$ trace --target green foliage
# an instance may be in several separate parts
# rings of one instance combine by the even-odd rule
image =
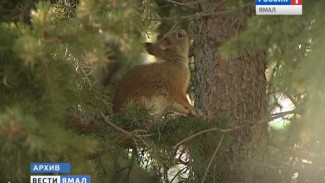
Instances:
[[[222,132],[216,130],[211,132],[203,133],[203,135],[194,135],[197,133],[207,129],[216,128],[221,129],[226,127],[218,124],[225,124],[226,119],[217,119],[208,123],[199,118],[193,117],[180,117],[169,115],[164,116],[164,118],[151,118],[146,110],[129,105],[126,109],[125,113],[111,116],[111,123],[115,122],[116,127],[113,127],[108,123],[104,131],[108,131],[109,147],[114,148],[106,152],[116,152],[115,157],[125,156],[118,147],[128,146],[131,144],[138,148],[132,148],[136,153],[132,153],[131,157],[135,159],[140,166],[148,171],[155,172],[155,177],[162,178],[166,181],[175,177],[169,175],[168,179],[165,177],[170,170],[178,166],[183,168],[174,170],[174,174],[181,173],[181,177],[176,176],[177,179],[181,178],[188,182],[196,182],[201,179],[205,171],[207,164],[211,157],[207,155],[207,151],[213,151],[219,145]],[[215,173],[221,171],[216,171],[208,176],[211,179],[223,176]],[[224,166],[215,160],[212,165],[216,168]],[[191,136],[193,136],[179,145],[177,144],[181,141]],[[123,128],[128,130],[127,132],[119,130]],[[227,144],[227,139],[222,143]],[[119,139],[113,137],[119,137]]]
[[[129,105],[124,114],[112,115],[110,102],[116,83],[131,65],[141,62],[141,55],[147,32],[157,30],[165,33],[174,26],[185,28],[191,33],[194,27],[193,21],[183,20],[176,17],[197,13],[193,6],[179,6],[165,1],[139,0],[126,1],[122,0],[101,0],[59,1],[42,1],[32,5],[29,24],[19,23],[19,18],[27,1],[1,1],[0,6],[0,101],[0,182],[27,182],[29,178],[29,162],[72,162],[72,174],[91,174],[93,182],[114,182],[122,176],[125,168],[133,167],[138,175],[142,174],[152,182],[167,178],[173,168],[178,167],[175,172],[181,175],[176,178],[188,182],[196,182],[202,179],[213,152],[219,144],[222,134],[219,130],[193,135],[207,129],[219,129],[232,128],[227,125],[227,119],[217,119],[210,123],[194,117],[181,117],[168,114],[160,118],[150,118],[146,110]],[[281,130],[270,129],[270,160],[269,165],[272,182],[320,182],[324,176],[323,167],[325,160],[324,141],[325,97],[324,90],[325,62],[324,53],[325,43],[324,0],[304,1],[303,16],[254,16],[248,21],[246,30],[223,45],[215,49],[227,56],[236,55],[241,49],[252,50],[261,49],[266,55],[269,102],[270,114],[278,107],[281,96],[292,101],[298,114],[285,117],[289,123]],[[68,108],[72,106],[105,122],[96,133],[84,133],[75,128],[71,128]],[[207,182],[217,182],[224,173],[222,169],[223,165],[216,156],[206,176]],[[101,85],[101,71],[109,76],[113,65],[118,65],[117,72],[112,76],[108,86]],[[228,1],[227,8],[237,11],[237,1]],[[177,18],[162,22],[153,21],[160,17]],[[225,138],[222,143],[225,148],[233,139]],[[180,146],[174,147],[178,142],[191,136]],[[238,3],[252,3],[246,0]],[[73,1],[77,6],[72,6]]]
[[[31,12],[31,25],[8,23],[0,23],[0,66],[0,96],[1,100],[0,111],[0,143],[1,149],[0,168],[1,182],[27,182],[29,178],[29,163],[34,162],[72,162],[72,174],[91,174],[96,182],[96,161],[88,161],[85,157],[102,149],[104,140],[89,134],[81,134],[73,129],[67,127],[68,108],[72,106],[78,106],[80,110],[86,110],[90,113],[97,114],[103,111],[109,112],[110,108],[109,101],[106,96],[109,91],[99,84],[94,73],[100,66],[105,65],[113,61],[117,61],[126,66],[137,63],[140,58],[140,54],[143,48],[144,33],[149,29],[150,24],[145,18],[139,19],[143,10],[140,2],[128,3],[121,1],[81,1],[78,7],[74,9],[60,1],[52,4],[41,0]],[[121,53],[126,57],[118,57]]]
[[[291,180],[294,182],[323,182],[324,173],[321,169],[320,164],[324,164],[325,152],[321,149],[325,149],[324,144],[325,94],[324,76],[325,70],[325,58],[324,54],[325,44],[324,33],[325,35],[325,12],[323,8],[325,6],[325,2],[321,0],[315,1],[303,1],[303,16],[255,16],[248,21],[248,29],[218,49],[225,56],[231,56],[237,54],[238,51],[244,48],[250,50],[258,48],[266,53],[266,61],[268,65],[267,73],[270,108],[270,114],[274,110],[279,110],[279,106],[284,107],[289,103],[281,104],[281,100],[286,99],[292,102],[296,111],[300,115],[295,115],[283,120],[289,120],[290,124],[286,126],[284,130],[271,130],[271,137],[270,155],[271,160],[270,167],[277,167],[272,169],[271,174],[274,179],[272,182],[277,182]]]

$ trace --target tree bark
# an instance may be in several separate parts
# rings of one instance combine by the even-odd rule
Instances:
[[[216,16],[198,19],[195,23],[194,38],[195,71],[194,82],[195,104],[196,108],[200,108],[203,112],[210,119],[221,117],[226,117],[229,119],[227,127],[233,127],[247,123],[256,122],[264,118],[266,114],[267,105],[266,94],[266,85],[264,55],[262,51],[240,49],[238,56],[230,58],[221,58],[218,47],[233,37],[245,28],[246,21],[254,12],[246,7],[228,14],[221,14]],[[227,143],[220,149],[215,159],[218,159],[220,175],[218,182],[226,183],[231,182],[249,183],[258,182],[267,182],[267,173],[265,164],[267,157],[267,144],[268,140],[267,129],[267,124],[258,124],[251,127],[241,128],[231,133],[226,134]],[[197,8],[199,12],[205,12],[212,13],[226,10],[226,6],[225,1],[219,1],[213,0],[201,2],[197,0]],[[212,152],[206,152],[211,156]]]

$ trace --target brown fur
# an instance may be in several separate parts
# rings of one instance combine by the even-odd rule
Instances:
[[[189,38],[187,34],[184,30],[172,31],[163,36],[155,43],[147,43],[147,49],[149,53],[157,57],[158,61],[153,63],[138,65],[132,68],[122,79],[113,100],[113,112],[120,112],[123,106],[131,102],[142,105],[149,109],[151,115],[158,115],[163,113],[167,109],[181,113],[186,115],[190,113],[194,114],[195,112],[191,105],[189,103],[186,97],[186,92],[190,78],[190,72],[188,64]]]

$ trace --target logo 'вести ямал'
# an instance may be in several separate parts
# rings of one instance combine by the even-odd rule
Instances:
[[[91,179],[90,175],[31,175],[30,178],[30,183],[91,183]],[[69,173],[71,172],[71,168],[70,163],[31,163],[30,166],[30,170],[31,174],[35,174],[62,173]]]

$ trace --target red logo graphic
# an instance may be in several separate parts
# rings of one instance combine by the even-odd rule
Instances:
[[[302,0],[291,0],[291,5],[302,5]]]

